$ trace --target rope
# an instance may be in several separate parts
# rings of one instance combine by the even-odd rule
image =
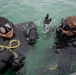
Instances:
[[[7,46],[3,45],[0,45],[0,48],[5,48],[11,52],[11,54],[12,52],[17,59],[18,55],[15,51],[10,50],[16,48],[20,46],[20,41],[18,40],[11,40]],[[12,46],[12,42],[13,43],[16,42],[17,42],[17,45],[16,46]]]
[[[58,65],[57,65],[54,67],[49,68],[49,70],[55,70],[56,69]]]

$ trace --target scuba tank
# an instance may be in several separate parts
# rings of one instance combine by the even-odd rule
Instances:
[[[22,61],[26,58],[22,56],[18,56],[20,57],[14,59],[10,62],[11,64],[11,68],[10,69],[15,72],[16,72],[24,66],[24,61]]]

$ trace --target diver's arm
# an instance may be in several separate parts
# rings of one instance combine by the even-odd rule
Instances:
[[[68,30],[67,31],[62,29],[62,32],[68,36],[73,36],[74,34],[74,33]]]

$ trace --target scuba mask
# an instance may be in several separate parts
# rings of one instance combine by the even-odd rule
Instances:
[[[9,38],[13,37],[13,24],[11,23],[5,23],[7,24],[2,23],[1,25],[0,23],[0,36],[7,38]]]
[[[72,24],[74,23],[68,22],[66,22],[65,19],[62,18],[61,22],[61,26],[60,27],[65,30],[76,30],[76,27]]]

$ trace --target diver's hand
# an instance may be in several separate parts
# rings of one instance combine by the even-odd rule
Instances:
[[[67,30],[62,30],[62,32],[68,36],[73,36],[74,34],[74,33],[68,30],[66,31]]]

